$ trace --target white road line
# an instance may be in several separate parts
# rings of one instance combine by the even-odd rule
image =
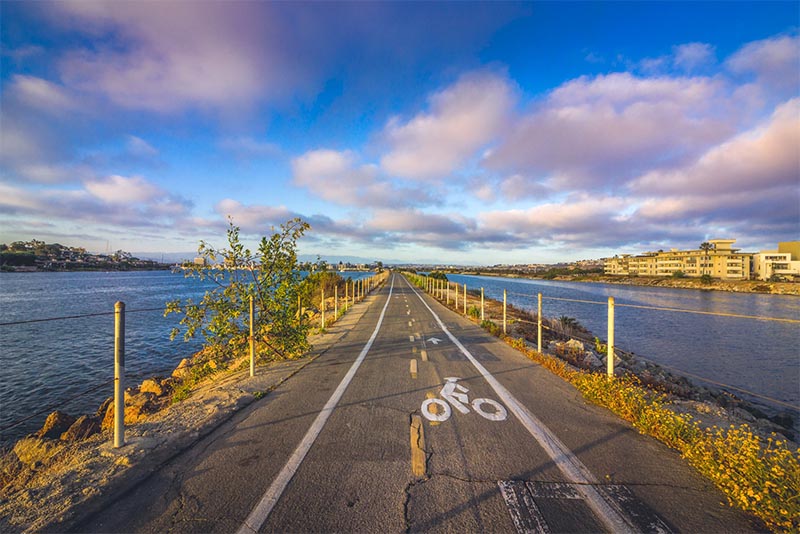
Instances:
[[[608,501],[601,495],[595,486],[598,482],[589,469],[526,407],[513,396],[468,350],[450,331],[413,286],[406,280],[407,284],[433,316],[443,331],[473,365],[521,423],[537,441],[568,480],[576,485],[587,503],[601,522],[612,532],[636,532],[636,528],[616,504]]]
[[[392,295],[394,282],[393,276],[388,298],[382,310],[375,328],[371,336],[350,369],[318,415],[305,435],[285,465],[237,532],[237,534],[254,534],[261,528],[323,428],[370,349],[379,332]]]

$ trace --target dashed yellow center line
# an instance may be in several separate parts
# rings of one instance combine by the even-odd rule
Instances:
[[[417,378],[417,361],[416,359],[412,359],[411,361],[410,359],[410,372],[412,380]]]

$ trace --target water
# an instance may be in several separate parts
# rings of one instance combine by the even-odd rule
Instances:
[[[135,272],[0,273],[0,323],[108,312],[102,316],[6,326],[0,326],[0,429],[42,410],[46,412],[15,428],[0,431],[0,444],[5,444],[38,429],[48,413],[57,408],[72,414],[93,413],[105,398],[112,395],[114,327],[114,303],[119,300],[126,303],[126,382],[137,385],[143,379],[157,374],[166,376],[183,359],[200,349],[201,340],[183,342],[181,337],[169,342],[169,333],[179,320],[178,316],[163,317],[164,304],[167,300],[193,298],[196,302],[214,283],[200,281],[167,271]],[[368,272],[348,272],[342,274],[355,280],[372,275]],[[104,383],[109,385],[91,394],[79,395]],[[66,400],[76,396],[80,397],[64,405]]]
[[[607,297],[615,297],[615,346],[683,371],[770,397],[800,407],[800,325],[796,324],[631,308],[624,308],[621,304],[676,308],[709,312],[794,319],[800,319],[800,298],[793,296],[735,293],[593,283],[551,281],[460,275],[448,275],[449,279],[473,289],[483,287],[487,297],[502,301],[503,289],[507,290],[509,303],[526,310],[536,310],[537,292],[543,294],[543,316],[554,318],[564,315],[575,318],[597,336],[605,340],[607,331]],[[598,305],[551,300],[547,297],[575,299],[602,302]]]

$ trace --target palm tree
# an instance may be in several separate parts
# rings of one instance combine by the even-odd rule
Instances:
[[[704,242],[700,244],[699,248],[704,251],[704,259],[703,268],[707,265],[709,257],[709,251],[715,249],[714,245],[708,242]],[[702,268],[701,270],[701,275],[706,274]]]

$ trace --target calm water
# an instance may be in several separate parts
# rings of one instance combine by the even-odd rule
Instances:
[[[164,302],[177,298],[199,298],[212,286],[167,271],[110,273],[94,272],[53,273],[0,273],[0,323],[54,317],[113,312],[115,301],[122,300],[126,305],[126,379],[129,385],[155,374],[168,374],[181,360],[199,349],[200,341],[183,342],[181,337],[170,343],[169,332],[178,320],[177,316],[163,317]],[[110,315],[7,326],[0,326],[0,429],[40,410],[48,409],[46,413],[12,429],[0,431],[0,443],[6,443],[39,428],[49,412],[57,408],[75,414],[94,412],[101,402],[112,394],[112,385],[64,404],[66,400],[113,379],[113,339],[114,317]],[[348,272],[343,275],[355,280],[374,273]],[[134,311],[152,308],[157,310],[140,312]]]
[[[547,317],[572,316],[603,340],[607,337],[607,306],[550,300],[546,297],[564,298],[606,302],[609,295],[615,297],[615,345],[649,359],[687,372],[774,398],[796,406],[800,405],[800,325],[796,324],[619,307],[624,304],[677,308],[710,312],[795,319],[800,319],[800,297],[616,285],[611,284],[567,282],[457,275],[447,275],[452,281],[464,284],[470,289],[484,287],[486,296],[502,301],[503,288],[508,292],[508,302],[524,309],[536,310],[537,292],[543,294],[543,315]]]

